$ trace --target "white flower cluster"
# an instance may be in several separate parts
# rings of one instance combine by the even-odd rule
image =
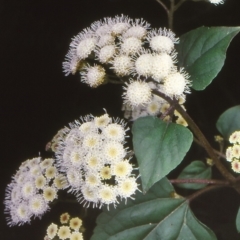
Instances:
[[[58,190],[64,188],[65,180],[64,176],[59,173],[54,165],[54,160],[50,158],[46,159],[42,161],[40,157],[24,161],[19,168],[16,174],[12,177],[12,181],[7,187],[6,191],[4,205],[5,203],[5,213],[8,214],[7,220],[9,226],[17,225],[21,225],[25,223],[29,223],[32,217],[41,217],[49,208],[49,203],[56,199]]]
[[[227,161],[231,162],[231,165],[234,172],[240,173],[240,131],[236,131],[232,133],[229,138],[229,142],[233,144],[233,146],[228,147],[226,151],[226,157]]]
[[[99,117],[95,117],[89,115],[81,119],[81,122],[76,121],[70,125],[70,128],[65,128],[65,135],[60,142],[58,150],[56,151],[57,165],[60,172],[64,173],[67,179],[67,186],[70,192],[74,193],[77,197],[79,202],[83,202],[87,207],[91,204],[94,206],[99,206],[113,204],[114,206],[118,202],[117,197],[126,199],[134,194],[137,189],[136,179],[132,173],[133,168],[127,157],[127,150],[124,146],[127,128],[125,122],[118,120],[114,120],[107,115],[109,114],[105,114]]]
[[[209,0],[209,2],[215,5],[222,4],[224,3],[224,0]]]
[[[45,240],[53,240],[51,239],[59,240],[63,240],[67,239],[72,240],[84,240],[81,230],[85,229],[82,226],[82,220],[79,218],[78,217],[70,218],[70,215],[67,213],[63,213],[60,217],[61,226],[59,226],[56,224],[52,223],[48,226],[47,231],[47,233],[44,239]]]
[[[184,98],[186,93],[190,92],[189,88],[190,83],[188,74],[182,69],[177,70],[176,61],[176,57],[175,44],[179,42],[175,35],[171,30],[163,29],[150,29],[150,25],[141,19],[134,20],[122,15],[114,18],[106,18],[101,21],[94,22],[90,27],[85,29],[74,37],[70,45],[70,49],[63,64],[64,71],[67,75],[71,73],[75,74],[78,70],[82,76],[82,81],[92,87],[97,87],[110,79],[113,74],[126,83],[123,96],[124,102],[133,108],[140,106],[145,107],[151,103],[155,105],[156,98],[152,95],[152,88],[164,93],[172,98]]]

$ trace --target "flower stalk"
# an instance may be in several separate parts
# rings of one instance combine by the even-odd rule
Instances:
[[[189,127],[196,136],[198,140],[199,140],[211,159],[213,160],[216,166],[221,173],[224,177],[226,179],[231,183],[234,184],[236,181],[235,177],[229,172],[221,162],[208,141],[204,135],[196,124],[183,108],[177,103],[174,100],[167,96],[163,93],[156,90],[152,90],[152,93],[164,99],[170,103],[171,105],[173,104],[175,105],[175,109],[179,112],[186,121],[188,123]]]

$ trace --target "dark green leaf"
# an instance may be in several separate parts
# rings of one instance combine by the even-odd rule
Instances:
[[[172,186],[165,177],[160,182],[156,183],[148,192],[146,195],[138,192],[135,200],[129,200],[126,205],[122,202],[118,205],[116,209],[111,209],[108,211],[106,207],[97,219],[97,226],[94,230],[94,233],[91,240],[160,240],[158,239],[167,240],[216,240],[216,237],[212,231],[199,221],[196,218],[190,209],[187,201],[183,198],[177,198],[179,199],[172,198],[174,190]]]
[[[238,212],[236,218],[236,227],[238,232],[240,232],[240,209],[239,207]]]
[[[187,33],[180,37],[180,43],[177,47],[178,55],[179,66],[184,67],[191,77],[192,83],[192,87],[196,90],[202,90],[206,88],[218,74],[223,66],[226,56],[226,52],[229,45],[234,36],[240,31],[240,27],[201,27]]]
[[[167,123],[157,118],[153,117],[144,117],[136,120],[133,125],[132,129],[133,135],[133,141],[134,151],[138,162],[139,168],[140,173],[143,186],[143,191],[145,192],[155,183],[164,177],[172,170],[178,166],[183,159],[186,153],[189,149],[191,145],[193,138],[192,133],[186,128],[180,125],[173,123]]]
[[[208,166],[201,161],[193,161],[185,168],[183,170],[178,177],[178,179],[211,179],[211,167]],[[183,184],[178,184],[178,186],[183,188],[190,189],[200,189],[206,186],[206,184],[190,183],[185,183]]]
[[[240,130],[240,105],[239,105],[231,108],[230,108],[223,113],[221,115],[217,121],[216,126],[219,132],[223,135],[225,139],[229,139],[229,137],[234,131],[239,130]]]

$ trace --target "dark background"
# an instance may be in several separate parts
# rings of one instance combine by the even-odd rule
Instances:
[[[152,27],[163,27],[167,26],[166,14],[155,0],[64,0],[37,0],[33,1],[21,0],[0,0],[0,7],[0,135],[1,140],[0,151],[0,200],[3,201],[6,186],[11,180],[11,176],[15,173],[22,161],[39,156],[48,157],[52,155],[45,152],[45,145],[59,129],[80,116],[91,113],[95,115],[102,114],[105,107],[109,114],[115,117],[120,116],[122,87],[112,85],[106,85],[93,90],[79,82],[79,75],[64,77],[61,66],[68,49],[71,38],[94,21],[99,20],[104,17],[125,14],[132,18],[143,18],[149,22]],[[229,107],[240,104],[239,84],[240,78],[240,34],[232,42],[228,50],[226,63],[221,72],[209,87],[204,92],[194,92],[188,97],[186,107],[208,138],[213,142],[213,135],[217,134],[215,123],[219,115]],[[186,2],[175,15],[175,32],[178,36],[192,29],[202,26],[240,26],[240,0],[226,0],[226,4],[217,6],[203,2]],[[234,226],[235,217],[239,202],[239,196],[232,190],[226,189],[207,195],[203,201],[197,200],[192,206],[197,216],[218,234],[218,239],[236,240],[240,238]],[[58,222],[58,214],[69,210],[72,215],[82,212],[80,205],[62,204],[54,206],[49,213],[45,214],[41,220],[33,220],[31,225],[10,228],[6,226],[3,203],[1,205],[0,212],[0,240],[12,240],[19,239],[28,240],[32,239],[37,240],[43,239],[47,226],[53,221]],[[86,233],[85,239],[89,238],[98,210],[90,210],[85,221]],[[206,216],[206,211],[214,212],[215,217]],[[199,212],[199,206],[204,206],[205,212]]]

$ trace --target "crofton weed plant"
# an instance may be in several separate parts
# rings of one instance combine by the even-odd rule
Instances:
[[[217,239],[215,232],[197,219],[190,207],[190,203],[207,192],[214,191],[219,188],[226,187],[233,189],[240,194],[240,117],[240,106],[235,106],[225,111],[218,119],[216,125],[220,135],[214,137],[220,149],[214,149],[200,129],[188,114],[185,105],[189,94],[194,94],[193,90],[197,91],[204,90],[218,74],[224,64],[229,43],[240,30],[240,27],[201,27],[177,37],[173,30],[174,14],[186,0],[156,0],[166,11],[169,25],[164,28],[155,29],[143,19],[134,19],[123,14],[113,17],[107,17],[93,23],[72,38],[68,52],[63,63],[63,70],[66,75],[72,74],[80,75],[81,82],[92,88],[97,88],[107,84],[117,84],[122,90],[122,109],[125,120],[109,116],[105,108],[101,116],[86,115],[69,123],[58,132],[46,148],[54,153],[54,158],[43,159],[40,157],[29,159],[23,162],[7,187],[4,202],[8,226],[28,224],[36,218],[41,218],[61,196],[60,191],[66,191],[76,199],[76,203],[86,208],[101,208],[102,212],[97,218],[92,240],[105,240],[110,239],[123,240],[170,240],[179,239],[212,240]],[[77,217],[71,218],[68,213],[63,213],[60,218],[61,226],[51,223],[42,239],[63,239],[80,240],[84,238],[84,232],[88,230],[83,220]],[[168,176],[183,160],[193,144],[207,152],[206,159],[193,160],[173,179]],[[204,1],[215,5],[224,4],[224,0],[191,0],[195,2]],[[240,209],[236,215],[236,228],[240,232]],[[213,167],[218,173],[218,178],[213,180],[212,173]]]

